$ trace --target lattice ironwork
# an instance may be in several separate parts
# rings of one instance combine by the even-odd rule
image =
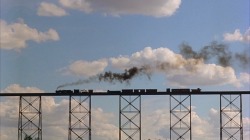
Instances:
[[[27,140],[27,138],[35,140],[42,140],[42,115],[41,100],[41,96],[20,96],[19,101],[19,112],[18,131],[18,140],[23,140],[26,138]]]
[[[191,130],[191,95],[189,94],[187,95],[170,95],[170,140],[190,140],[192,139]]]
[[[141,95],[129,95],[131,96],[125,95],[120,95],[119,102],[119,107],[120,111],[119,118],[119,140],[141,140]]]
[[[224,94],[220,95],[220,140],[243,140],[243,132],[242,113],[242,96],[241,94],[237,95],[233,95],[229,94],[230,95],[222,95]]]
[[[87,96],[70,96],[69,99],[69,123],[68,140],[91,140],[91,96],[89,95],[85,95]]]

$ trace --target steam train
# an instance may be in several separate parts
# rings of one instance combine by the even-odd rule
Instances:
[[[112,91],[108,90],[107,93],[112,94],[117,94],[124,93],[131,94],[136,93],[134,94],[139,93],[145,93],[152,94],[157,93],[157,89],[122,89],[122,91]],[[200,88],[194,89],[172,89],[168,88],[167,87],[166,92],[170,94],[171,92],[171,94],[188,93],[200,93],[201,91],[201,89]],[[56,90],[56,93],[60,93],[64,94],[69,93],[93,93],[93,90],[92,89],[88,90],[82,90],[76,89],[74,90]]]

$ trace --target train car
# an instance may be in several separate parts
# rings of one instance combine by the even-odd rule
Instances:
[[[93,93],[93,89],[89,89],[88,91],[89,93]]]
[[[134,93],[145,93],[145,89],[134,89]]]
[[[73,93],[73,91],[71,90],[56,90],[56,93],[63,93],[61,94],[69,93]]]
[[[201,91],[201,89],[199,88],[195,89],[191,89],[191,92],[194,93],[200,93]]]
[[[168,94],[169,93],[172,92],[173,94],[178,93],[200,93],[201,91],[201,89],[199,88],[195,89],[172,89],[170,92],[170,89],[167,89]]]
[[[146,93],[150,94],[157,93],[157,89],[146,89]]]
[[[122,93],[128,94],[132,94],[133,93],[133,89],[122,89]]]
[[[80,90],[78,89],[74,89],[74,93],[80,93]]]
[[[171,89],[172,93],[190,93],[190,89],[172,89],[172,91]]]
[[[89,91],[84,89],[83,90],[75,89],[74,89],[74,93],[87,93]]]
[[[170,93],[171,91],[170,87],[169,89],[168,87],[166,90],[167,93]]]
[[[79,89],[79,93],[88,93],[88,90],[84,89],[80,90]]]
[[[113,91],[107,90],[107,93],[110,94],[120,94],[122,92],[120,91]]]
[[[73,91],[71,90],[56,90],[56,93],[60,93],[64,94],[69,93],[93,93],[93,92],[92,88],[91,90],[87,90],[83,89],[85,90],[74,89]]]

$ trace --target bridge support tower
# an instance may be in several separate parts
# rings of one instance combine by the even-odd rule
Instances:
[[[170,140],[190,140],[192,139],[191,128],[191,94],[185,94],[179,93],[177,94],[171,94],[170,97]]]
[[[91,97],[90,95],[78,96],[71,96],[70,94],[69,99],[69,123],[68,140],[91,140]]]
[[[18,140],[24,140],[25,138],[29,139],[38,140],[42,140],[42,115],[41,100],[41,96],[20,96],[19,99],[19,111],[18,130]]]
[[[220,97],[220,140],[243,140],[243,131],[242,112],[242,95],[240,94],[236,95],[226,94],[221,94]]]
[[[141,140],[141,95],[120,95],[119,98],[119,140]]]

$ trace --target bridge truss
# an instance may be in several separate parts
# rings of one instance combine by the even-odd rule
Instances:
[[[68,140],[91,140],[91,97],[90,95],[82,96],[71,96],[70,94],[69,99],[69,125],[68,136]]]
[[[157,92],[157,90],[122,90],[124,91],[106,92],[93,92],[75,93],[71,92],[59,93],[1,93],[0,96],[19,96],[19,109],[18,132],[18,140],[24,140],[25,137],[29,137],[36,140],[42,140],[42,103],[41,96],[69,96],[69,117],[68,140],[91,140],[91,96],[119,96],[119,140],[141,140],[141,95],[169,95],[170,111],[170,140],[192,140],[191,100],[192,95],[220,95],[220,140],[243,140],[242,106],[242,94],[250,94],[250,91],[232,91],[218,92],[214,91],[198,92],[171,92],[168,90],[165,92]]]
[[[242,96],[241,94],[231,95],[232,94],[228,95],[221,94],[220,97],[220,140],[243,140],[243,132],[242,113]]]
[[[119,124],[119,140],[141,140],[141,96],[139,95],[131,95],[127,96],[125,95],[121,95],[119,101]]]
[[[191,130],[191,95],[189,94],[185,95],[170,95],[170,139],[177,140],[190,140],[192,139]]]
[[[41,100],[41,96],[20,96],[19,101],[19,111],[18,130],[18,140],[22,140],[26,138],[27,139],[42,140],[42,115]]]

